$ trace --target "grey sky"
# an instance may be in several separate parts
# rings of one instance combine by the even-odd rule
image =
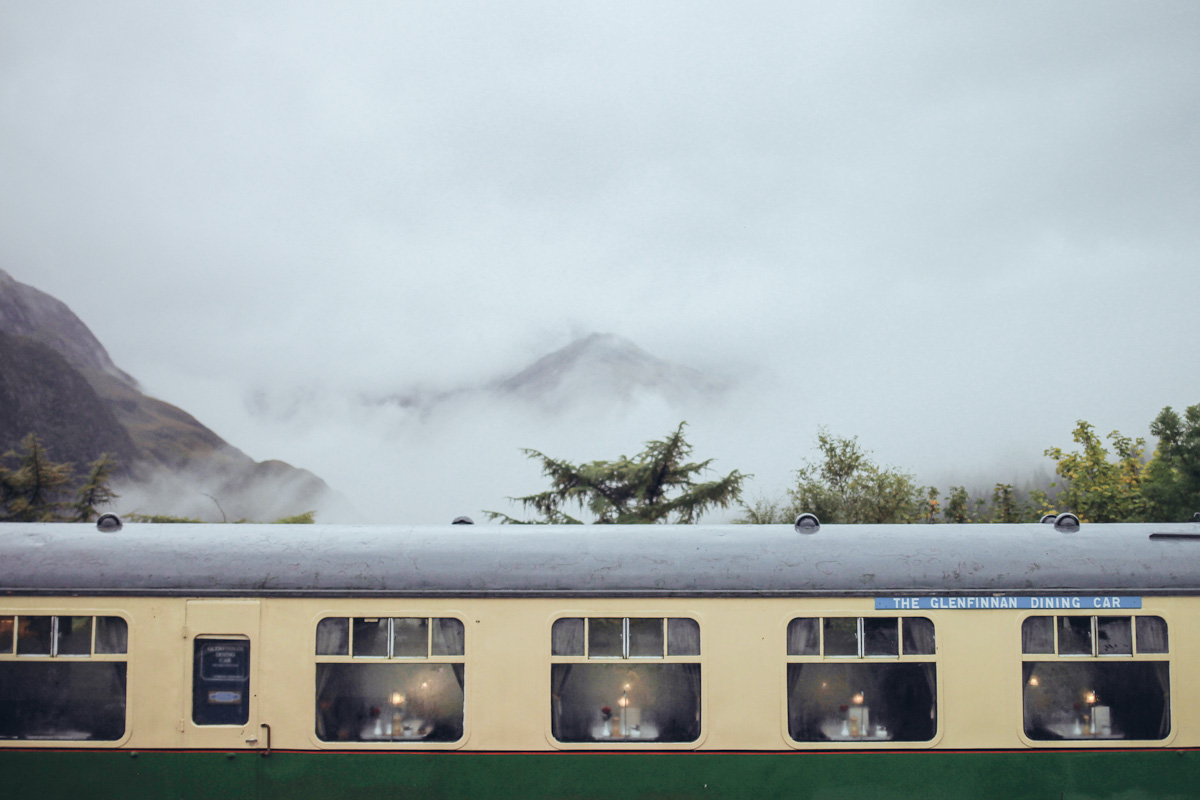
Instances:
[[[702,455],[757,473],[761,490],[773,491],[810,451],[817,424],[860,437],[885,461],[916,469],[931,480],[960,471],[1038,462],[1046,445],[1067,443],[1075,418],[1138,435],[1161,406],[1200,403],[1200,322],[1192,305],[1200,288],[1200,9],[1194,2],[1082,3],[69,3],[0,1],[0,268],[66,301],[149,391],[183,406],[257,458],[285,457],[343,486],[361,479],[333,453],[355,416],[325,434],[259,426],[244,410],[245,393],[265,385],[284,392],[320,379],[350,390],[456,384],[514,369],[583,331],[619,332],[659,355],[744,381],[743,405],[692,427]],[[603,433],[627,452],[670,427],[662,410]],[[521,444],[547,448],[569,442],[530,425]],[[454,425],[467,458],[466,429],[486,439],[494,419]],[[507,439],[487,451],[494,473],[515,457]],[[538,487],[500,483],[479,505]],[[590,459],[616,452],[563,453]]]

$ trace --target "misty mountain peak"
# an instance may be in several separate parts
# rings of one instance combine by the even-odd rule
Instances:
[[[656,357],[626,338],[612,333],[592,333],[544,356],[520,372],[496,382],[490,387],[498,393],[534,403],[551,410],[559,410],[585,399],[628,401],[639,395],[659,395],[673,405],[710,398],[729,388],[727,383],[685,366]]]
[[[647,361],[654,362],[660,361],[639,347],[629,339],[612,333],[593,333],[571,343],[564,347],[547,355],[535,363],[558,364],[565,366],[572,365],[576,366],[587,361],[606,363],[631,363]]]

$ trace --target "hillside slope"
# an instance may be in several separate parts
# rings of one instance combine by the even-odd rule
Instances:
[[[164,513],[209,518],[274,518],[347,503],[314,474],[278,461],[256,462],[183,410],[143,393],[134,378],[117,367],[91,331],[65,304],[0,272],[0,453],[16,447],[29,432],[37,433],[54,460],[74,462],[78,470],[108,451],[117,457],[122,494],[128,499],[121,507],[148,513]]]

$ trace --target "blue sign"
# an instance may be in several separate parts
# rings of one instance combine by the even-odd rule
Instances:
[[[1100,611],[1141,609],[1142,597],[1114,596],[935,596],[931,597],[875,597],[875,610],[974,610],[1011,609]]]

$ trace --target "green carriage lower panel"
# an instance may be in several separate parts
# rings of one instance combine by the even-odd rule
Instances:
[[[1074,800],[1097,798],[1195,798],[1200,795],[1200,750],[1082,752],[1078,751],[802,753],[413,753],[275,752],[266,757],[253,753],[5,750],[0,752],[5,797],[48,798],[137,798],[301,800],[305,798],[521,798],[609,800],[616,797],[673,799],[716,798],[826,798],[842,800],[901,798],[1064,798]]]
[[[257,753],[132,751],[78,750],[0,750],[0,772],[4,777],[0,789],[0,798],[100,800],[155,798],[162,800],[237,800],[260,797],[260,757]]]

